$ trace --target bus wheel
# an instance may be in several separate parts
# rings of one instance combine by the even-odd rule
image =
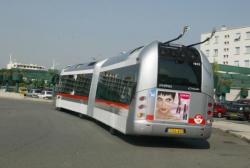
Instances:
[[[85,115],[81,113],[80,112],[78,116],[81,118],[85,118]]]
[[[58,107],[54,108],[58,111],[62,111],[62,108]]]
[[[222,118],[222,113],[219,113],[217,114],[218,118]]]
[[[110,127],[109,131],[111,135],[116,135],[116,130],[114,128]]]

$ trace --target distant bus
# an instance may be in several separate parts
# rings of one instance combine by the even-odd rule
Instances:
[[[164,43],[155,41],[145,46],[140,47],[126,53],[122,53],[118,56],[106,59],[101,61],[75,65],[66,68],[61,71],[58,92],[56,98],[56,108],[61,108],[71,110],[82,115],[86,115],[99,121],[109,126],[112,132],[115,130],[124,134],[190,138],[206,139],[210,137],[212,128],[213,94],[213,73],[209,62],[202,52],[191,46],[186,46],[168,43]]]

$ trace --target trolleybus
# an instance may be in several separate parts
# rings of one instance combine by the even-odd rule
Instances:
[[[204,54],[193,46],[197,44],[187,46],[171,43],[175,40],[179,39],[184,33],[184,31],[178,38],[165,42],[154,41],[149,44],[119,55],[99,61],[74,65],[63,69],[60,76],[58,92],[56,98],[56,108],[61,108],[70,110],[95,119],[109,126],[111,130],[118,131],[125,134],[134,135],[143,135],[205,139],[209,138],[212,130],[213,92],[213,75],[211,66]],[[206,39],[207,42],[212,36]]]

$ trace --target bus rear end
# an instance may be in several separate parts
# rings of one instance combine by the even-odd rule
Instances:
[[[139,83],[148,82],[155,80],[155,82],[151,82],[152,87],[144,89],[138,89],[136,95],[135,106],[134,127],[133,127],[135,134],[162,136],[206,139],[210,137],[211,129],[213,99],[211,94],[212,92],[203,91],[204,86],[209,86],[213,85],[213,81],[212,76],[206,79],[212,79],[209,81],[203,81],[206,75],[203,65],[203,59],[200,54],[196,49],[182,46],[171,46],[159,43],[155,44],[150,44],[158,48],[153,50],[151,46],[148,57],[145,51],[145,57],[152,62],[151,66],[145,61],[141,63],[141,69]],[[144,74],[142,67],[146,65],[151,70],[152,74]],[[157,65],[153,65],[153,62],[157,63]],[[146,79],[150,77],[151,75],[152,79]]]

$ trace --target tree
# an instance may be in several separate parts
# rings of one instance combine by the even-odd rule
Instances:
[[[232,80],[224,78],[223,77],[219,72],[219,64],[216,62],[212,64],[212,68],[214,76],[214,83],[215,89],[215,93],[218,99],[221,97],[223,101],[224,99],[225,101],[225,97],[226,93],[230,93],[230,89],[232,82]]]
[[[59,83],[59,74],[55,74],[52,78],[52,85],[54,86]]]
[[[248,89],[245,87],[241,87],[240,94],[240,98],[244,98],[248,97]]]

